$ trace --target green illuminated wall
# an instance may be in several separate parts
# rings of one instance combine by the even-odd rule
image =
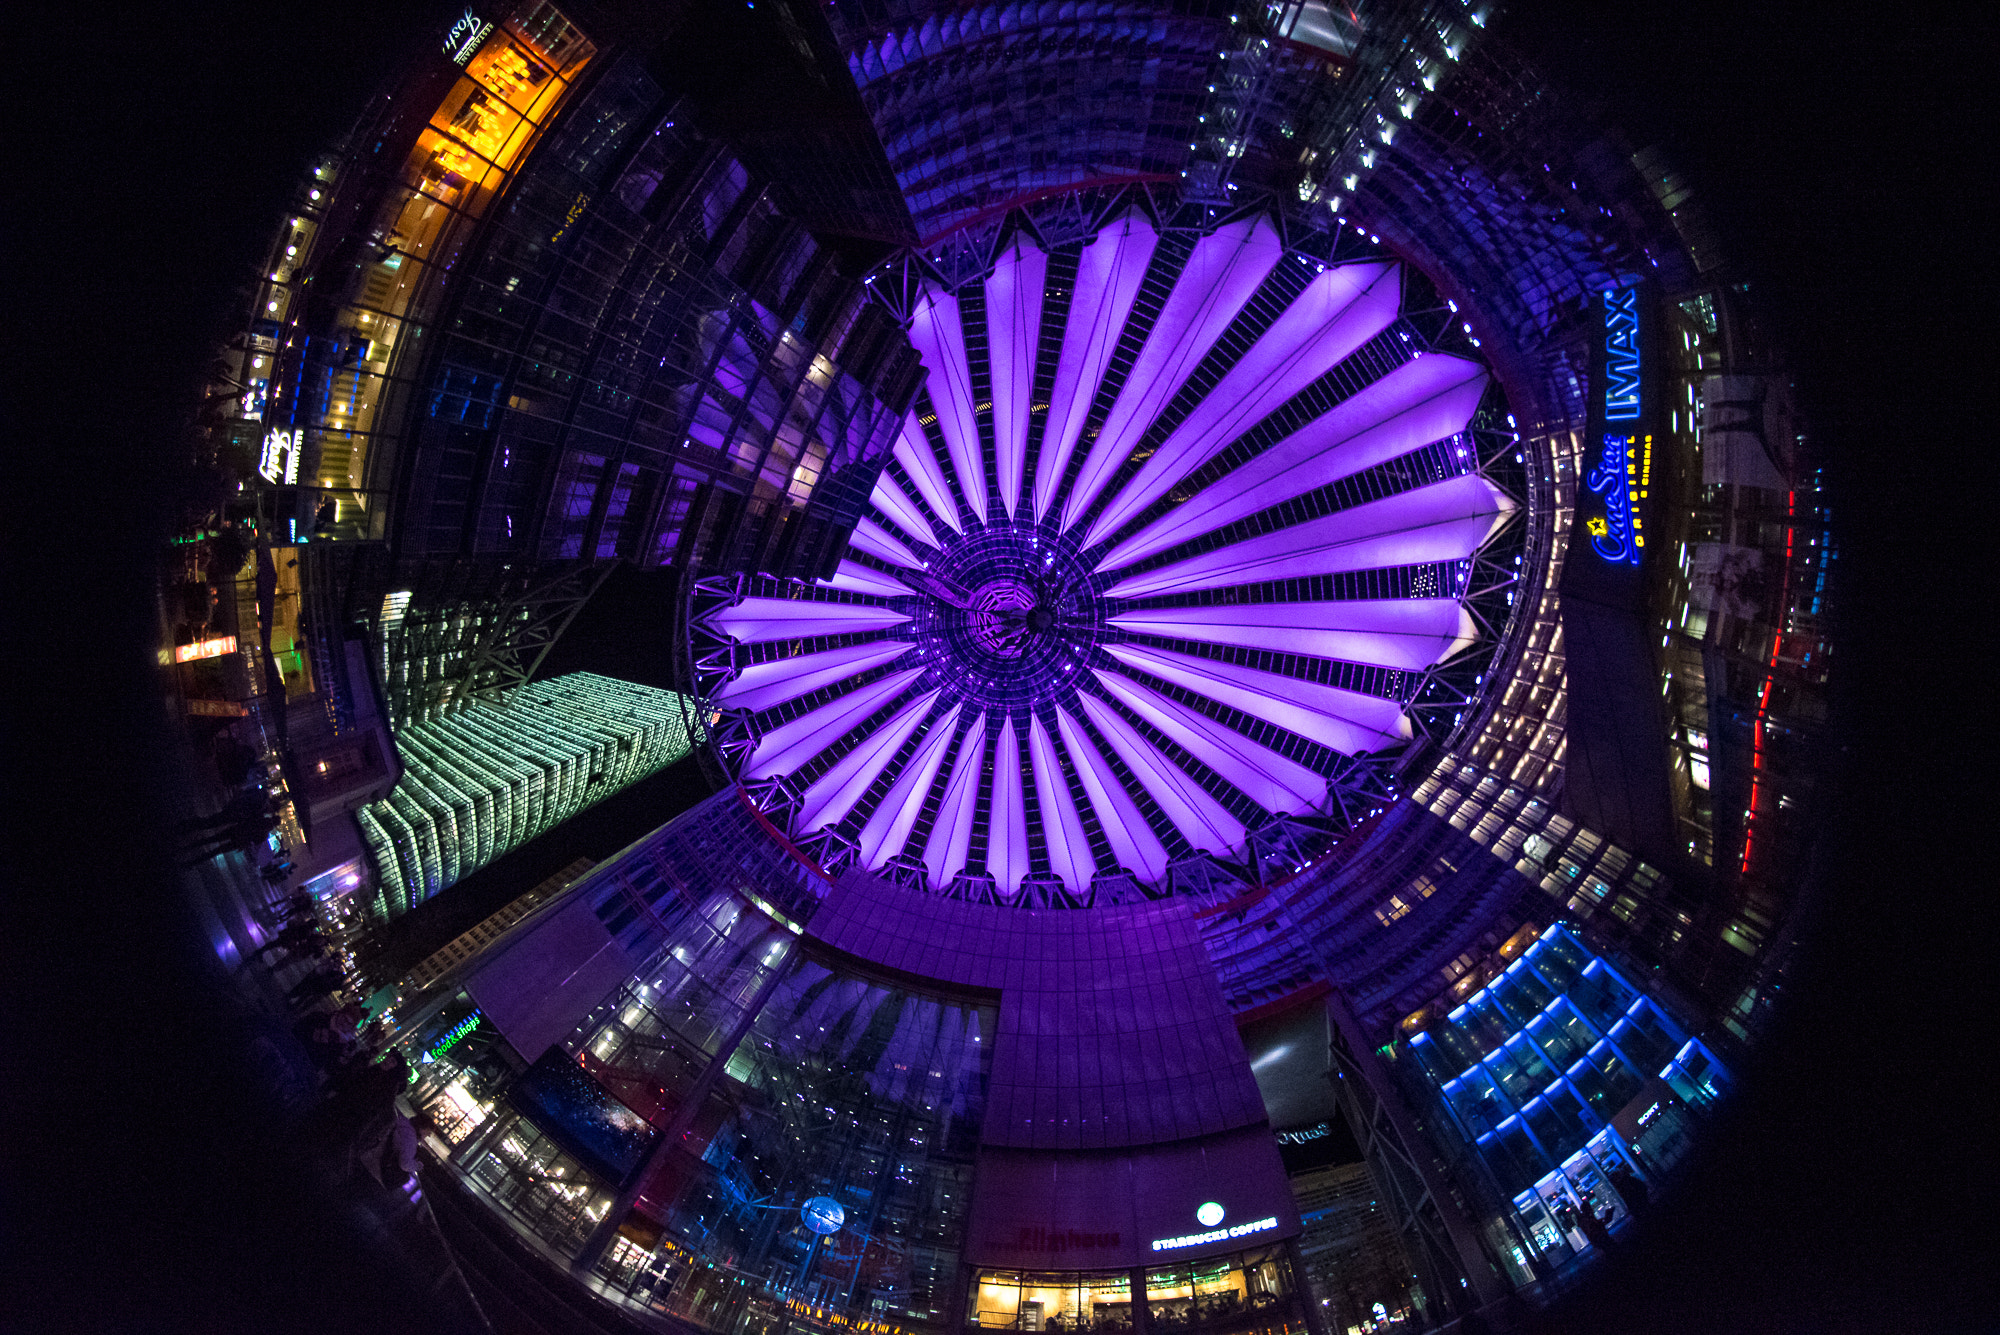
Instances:
[[[388,799],[363,806],[357,816],[376,868],[376,915],[392,918],[585,808],[686,755],[692,747],[680,695],[589,673],[577,673],[519,688],[505,704],[479,703],[397,731],[395,742],[406,772]]]

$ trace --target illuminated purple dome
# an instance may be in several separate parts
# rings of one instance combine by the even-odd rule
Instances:
[[[1021,235],[978,282],[923,287],[907,313],[929,376],[834,578],[816,586],[747,577],[702,586],[696,652],[720,755],[769,816],[830,866],[854,862],[938,889],[1018,903],[1025,883],[1082,900],[1112,882],[1164,894],[1181,867],[1244,867],[1269,853],[1261,833],[1286,822],[1338,832],[1359,815],[1341,793],[1358,771],[1390,762],[1413,738],[1412,715],[1434,670],[1485,636],[1467,601],[1474,561],[1518,506],[1486,473],[1474,416],[1495,401],[1484,365],[1434,348],[1404,310],[1405,272],[1391,259],[1332,265],[1286,250],[1269,223],[1245,218],[1201,236],[1159,229],[1135,212],[1079,244],[1043,249]]]

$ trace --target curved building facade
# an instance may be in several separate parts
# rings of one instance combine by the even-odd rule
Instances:
[[[308,642],[409,746],[532,701],[540,657],[615,563],[662,569],[678,582],[682,652],[648,732],[702,744],[718,791],[486,935],[475,953],[373,996],[411,1068],[431,1205],[469,1274],[560,1295],[584,1325],[737,1331],[1418,1331],[1560,1303],[1696,1156],[1761,1037],[1805,880],[1827,688],[1829,541],[1813,438],[1743,280],[1672,166],[1593,122],[1539,76],[1485,0],[1366,4],[771,2],[647,15],[619,3],[524,3],[456,14],[304,182],[228,371],[212,441],[253,477],[265,533],[297,548]],[[471,762],[425,741],[425,773]]]

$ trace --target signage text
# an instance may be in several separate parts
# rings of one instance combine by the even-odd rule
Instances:
[[[1151,1243],[1151,1251],[1167,1251],[1224,1241],[1255,1233],[1276,1229],[1278,1220],[1274,1217],[1265,1218],[1225,1228],[1220,1228],[1201,1233],[1156,1240]]]
[[[1606,433],[1603,437],[1598,462],[1584,475],[1584,488],[1602,498],[1605,508],[1604,517],[1592,516],[1585,521],[1593,549],[1604,561],[1638,565],[1645,542],[1639,502],[1649,494],[1652,437]]]
[[[185,662],[215,657],[237,652],[238,648],[237,636],[227,635],[177,646],[174,651],[174,661]]]
[[[1628,286],[1605,291],[1603,297],[1606,336],[1605,399],[1604,416],[1606,421],[1625,421],[1639,418],[1641,410],[1641,363],[1638,288]]]
[[[468,6],[461,18],[450,29],[443,42],[443,52],[457,64],[464,65],[493,31],[493,23],[481,20]]]
[[[1059,1252],[1068,1250],[1115,1247],[1119,1245],[1121,1235],[1117,1232],[1088,1232],[1072,1229],[1038,1226],[1023,1226],[1019,1230],[1015,1245],[1017,1249]]]
[[[303,442],[303,427],[290,430],[276,429],[268,431],[263,443],[257,472],[269,482],[291,485],[296,483]]]
[[[428,1051],[427,1058],[433,1061],[443,1055],[477,1028],[483,1017],[479,1011],[475,1010],[460,1021],[437,1040]]]

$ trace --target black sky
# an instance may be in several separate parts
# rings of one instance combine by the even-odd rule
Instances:
[[[1991,823],[1966,800],[1992,794],[1983,626],[1996,602],[1983,552],[1992,463],[1971,451],[1972,390],[1990,399],[1994,371],[1973,355],[1992,292],[1972,231],[1991,218],[1990,105],[1974,91],[1993,48],[1991,22],[1938,6],[1647,3],[1516,5],[1514,36],[1613,112],[1633,143],[1666,145],[1786,319],[1806,402],[1833,457],[1841,629],[1837,659],[1849,773],[1828,824],[1827,897],[1765,1074],[1745,1094],[1690,1187],[1655,1219],[1652,1238],[1561,1319],[1564,1331],[1824,1332],[1993,1330],[1991,1079],[1992,870],[1961,851]],[[52,1331],[423,1330],[408,1278],[325,1242],[324,1221],[244,1122],[199,938],[173,901],[147,814],[162,773],[147,662],[147,559],[182,397],[305,161],[452,7],[426,3],[49,7],[16,27],[6,140],[9,324],[4,426],[10,469],[9,781],[4,990],[8,1276],[0,1327]],[[654,650],[634,621],[631,676]]]

